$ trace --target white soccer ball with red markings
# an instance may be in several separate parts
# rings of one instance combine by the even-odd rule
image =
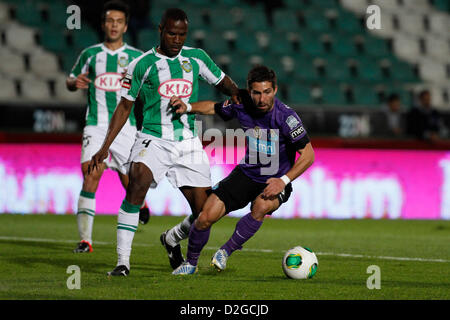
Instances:
[[[318,261],[316,256],[314,252],[310,249],[306,247],[296,246],[296,247],[289,249],[285,254],[282,261],[282,267],[285,274],[288,278],[295,279],[309,279],[313,277],[316,273],[318,268]]]

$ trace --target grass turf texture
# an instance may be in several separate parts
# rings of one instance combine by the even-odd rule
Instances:
[[[135,236],[131,259],[131,272],[127,278],[107,278],[106,272],[112,270],[116,263],[116,216],[96,216],[94,226],[94,252],[87,254],[73,254],[78,237],[75,215],[0,215],[0,299],[118,299],[187,300],[208,299],[236,300],[247,299],[261,300],[270,299],[290,300],[309,299],[450,299],[450,221],[362,220],[313,220],[299,219],[293,220],[267,219],[257,234],[245,246],[243,251],[237,251],[229,258],[226,271],[219,273],[208,266],[214,251],[227,240],[232,233],[237,219],[226,217],[214,225],[208,242],[199,261],[199,272],[193,276],[172,276],[165,250],[158,241],[161,232],[181,221],[182,217],[161,217],[153,216],[147,225],[140,225]],[[285,251],[296,245],[306,246],[318,253],[319,267],[315,278],[307,280],[292,280],[285,277],[281,268],[281,260]],[[66,271],[69,265],[78,265],[81,270],[81,290],[69,290],[65,284],[70,275]],[[369,275],[366,270],[372,264],[381,268],[381,289],[370,290],[365,286]],[[396,260],[388,257],[411,258],[420,258],[425,260]],[[182,244],[184,253],[187,245],[185,240]],[[423,261],[437,259],[442,261]]]

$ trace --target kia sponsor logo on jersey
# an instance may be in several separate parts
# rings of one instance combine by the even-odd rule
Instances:
[[[99,75],[95,78],[94,85],[96,88],[101,90],[108,91],[119,91],[121,87],[121,83],[122,75],[119,73],[108,72]]]
[[[161,96],[166,98],[170,98],[175,95],[181,98],[191,97],[192,91],[192,82],[184,79],[171,79],[162,83],[158,88],[158,92]]]

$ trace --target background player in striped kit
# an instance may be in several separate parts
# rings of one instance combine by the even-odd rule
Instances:
[[[109,122],[120,98],[121,79],[130,62],[142,54],[142,51],[132,47],[123,42],[123,34],[126,32],[129,18],[129,9],[126,4],[118,1],[112,1],[105,4],[102,15],[102,26],[105,36],[105,41],[89,47],[82,51],[66,81],[67,88],[72,91],[79,89],[87,89],[87,104],[86,125],[83,131],[83,141],[81,159],[81,164],[84,180],[78,203],[77,220],[80,240],[74,252],[92,252],[92,231],[96,205],[95,194],[101,177],[106,167],[117,171],[122,185],[126,188],[129,180],[124,165],[128,158],[136,136],[136,124],[135,115],[131,113],[120,133],[119,137],[111,147],[107,160],[98,166],[94,172],[88,175],[87,171],[90,158],[99,148],[106,134]],[[148,221],[149,215],[149,209],[145,206],[140,211],[142,222]]]
[[[117,246],[118,260],[116,268],[107,274],[124,276],[129,275],[131,246],[137,226],[137,207],[143,200],[150,186],[158,184],[165,175],[171,184],[179,189],[190,204],[192,215],[188,217],[161,238],[168,252],[172,267],[176,267],[184,261],[178,242],[187,237],[191,223],[200,212],[207,197],[207,192],[211,187],[211,181],[209,161],[195,130],[195,115],[177,115],[172,112],[170,98],[176,94],[187,103],[197,101],[198,97],[199,77],[214,85],[222,92],[237,99],[238,89],[235,83],[223,73],[203,50],[184,46],[188,30],[188,18],[183,10],[175,8],[166,10],[159,25],[160,37],[160,45],[153,48],[130,64],[122,86],[122,98],[113,116],[104,142],[101,148],[93,157],[89,167],[93,169],[107,157],[108,151],[131,111],[133,102],[139,95],[143,101],[143,129],[138,133],[130,158],[130,181],[125,198],[119,211],[117,234]]]

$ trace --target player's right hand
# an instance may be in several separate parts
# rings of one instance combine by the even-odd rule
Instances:
[[[169,103],[173,110],[178,114],[182,114],[186,113],[187,109],[187,107],[185,103],[177,96],[173,95],[175,96],[172,96]]]
[[[100,149],[91,159],[88,165],[88,174],[91,174],[94,170],[98,170],[98,165],[102,163],[108,156],[108,150],[106,150]]]
[[[76,79],[76,88],[79,89],[87,89],[89,84],[89,83],[93,82],[88,78],[88,72],[86,72],[86,73],[78,75]]]

